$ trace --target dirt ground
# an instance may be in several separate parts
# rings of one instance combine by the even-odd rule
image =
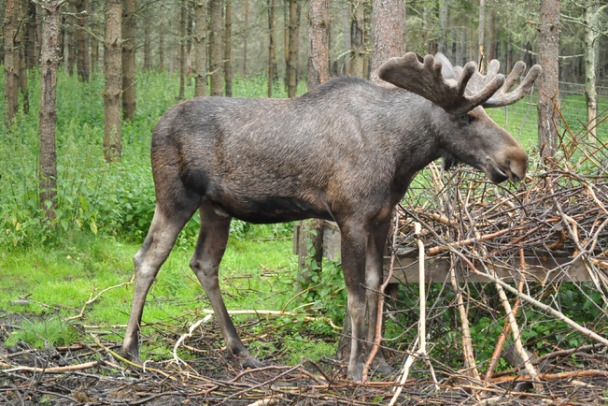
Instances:
[[[38,350],[22,344],[12,347],[0,347],[0,405],[194,405],[366,405],[389,404],[398,386],[396,377],[373,377],[368,384],[355,384],[344,379],[344,365],[334,360],[310,361],[303,358],[300,365],[286,367],[280,351],[267,360],[268,367],[242,371],[234,360],[226,357],[219,337],[199,335],[187,340],[181,349],[189,355],[187,362],[175,359],[169,350],[164,361],[147,363],[144,370],[131,367],[118,357],[118,343],[104,341],[92,335],[94,343]],[[432,360],[437,378],[437,385],[431,380],[425,361],[416,363],[394,404],[403,405],[608,405],[608,356],[605,350],[585,349],[576,355],[576,366],[572,354],[545,362],[542,368],[546,373],[535,387],[525,377],[514,374],[496,377],[488,385],[473,381],[438,361]],[[145,344],[150,345],[161,337],[173,345],[180,337],[168,334],[165,328],[159,327],[153,341],[147,338]],[[281,348],[279,337],[256,337],[257,340],[272,340],[273,348]],[[7,327],[0,324],[0,337],[7,332]]]

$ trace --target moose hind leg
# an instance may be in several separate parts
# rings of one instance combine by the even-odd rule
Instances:
[[[222,298],[219,286],[218,271],[227,243],[231,218],[217,213],[207,202],[200,207],[201,223],[200,232],[194,255],[190,263],[191,267],[207,294],[219,324],[228,349],[239,361],[243,368],[256,368],[265,365],[251,355],[242,343],[232,322]]]
[[[139,345],[138,341],[140,325],[147,294],[161,266],[165,261],[174,245],[179,233],[198,206],[198,201],[192,200],[180,210],[170,210],[157,204],[152,222],[148,233],[142,246],[134,258],[135,272],[134,293],[130,315],[122,347],[122,352],[125,357],[136,362],[141,362],[139,355]]]

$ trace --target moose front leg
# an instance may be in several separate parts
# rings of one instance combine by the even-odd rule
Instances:
[[[376,338],[376,334],[378,326],[378,312],[380,289],[383,278],[383,270],[384,254],[391,216],[388,217],[372,229],[367,244],[365,273],[366,281],[366,291],[368,314],[367,345],[371,348]],[[375,357],[373,363],[373,369],[380,373],[387,374],[391,373],[392,369],[385,360],[382,351],[379,351]]]

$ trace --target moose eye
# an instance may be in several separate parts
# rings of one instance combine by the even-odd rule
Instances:
[[[471,115],[467,114],[464,114],[460,116],[459,119],[462,123],[469,124],[474,121],[474,119]]]

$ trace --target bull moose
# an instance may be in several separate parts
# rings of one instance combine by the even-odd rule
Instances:
[[[127,358],[139,362],[139,329],[147,293],[159,270],[171,251],[179,233],[198,208],[201,221],[200,233],[190,265],[207,294],[230,352],[245,368],[264,365],[248,351],[239,338],[222,299],[218,281],[218,269],[227,243],[231,218],[257,223],[283,222],[312,218],[335,220],[341,232],[341,258],[352,324],[352,339],[347,371],[348,379],[360,381],[368,345],[375,335],[379,286],[381,282],[383,257],[393,207],[402,199],[415,174],[431,162],[442,157],[447,168],[461,161],[484,172],[492,182],[519,181],[526,175],[527,155],[518,141],[489,117],[483,108],[511,105],[529,93],[542,68],[535,64],[516,88],[511,91],[525,71],[525,63],[517,62],[507,77],[498,73],[499,61],[490,61],[486,74],[479,73],[473,61],[463,67],[453,66],[443,54],[421,56],[408,52],[404,57],[390,59],[379,69],[380,84],[353,77],[336,78],[299,97],[291,99],[246,99],[215,97],[199,97],[181,103],[168,110],[157,123],[152,137],[151,158],[156,197],[154,217],[143,245],[134,258],[135,272],[134,296],[122,350]],[[387,364],[380,356],[378,363]]]

